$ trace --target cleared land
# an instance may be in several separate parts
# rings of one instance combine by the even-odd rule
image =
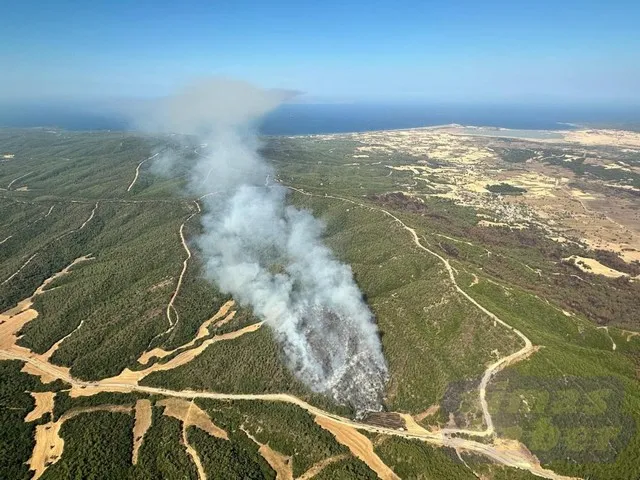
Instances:
[[[134,440],[132,454],[132,463],[135,465],[138,461],[139,452],[145,435],[152,423],[152,406],[150,401],[146,399],[141,399],[136,402],[135,407],[135,422],[133,430],[133,434]]]

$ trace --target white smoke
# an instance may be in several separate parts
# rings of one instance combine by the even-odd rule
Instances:
[[[349,267],[339,262],[321,241],[324,226],[308,212],[286,205],[287,188],[268,182],[274,177],[270,167],[258,153],[259,143],[253,129],[255,121],[289,96],[287,92],[262,90],[241,82],[217,79],[201,83],[174,97],[164,100],[154,112],[150,126],[156,130],[196,135],[202,146],[196,149],[198,157],[191,174],[190,188],[200,195],[219,192],[202,198],[208,204],[202,219],[205,233],[199,238],[199,245],[206,259],[206,275],[241,304],[250,306],[255,314],[266,321],[283,347],[289,367],[295,375],[314,391],[329,394],[338,402],[352,405],[359,412],[380,409],[387,376],[387,369],[373,317],[363,300]]]

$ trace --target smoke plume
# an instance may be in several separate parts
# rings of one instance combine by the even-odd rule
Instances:
[[[328,394],[340,403],[350,405],[360,412],[380,409],[387,375],[387,369],[373,317],[354,281],[350,267],[339,262],[322,242],[323,224],[307,211],[288,206],[286,201],[287,189],[271,181],[274,177],[271,168],[258,153],[259,141],[254,129],[256,120],[290,96],[291,92],[263,90],[241,82],[217,79],[201,83],[158,104],[146,127],[159,131],[195,135],[202,145],[196,149],[197,161],[191,172],[190,188],[199,195],[214,194],[203,197],[206,207],[202,216],[204,233],[197,241],[206,259],[206,274],[223,292],[231,294],[240,304],[247,305],[271,327],[283,348],[289,368],[297,377],[314,391]]]

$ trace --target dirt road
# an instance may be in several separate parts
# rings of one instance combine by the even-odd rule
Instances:
[[[35,253],[15,272],[10,276],[2,282],[2,286],[10,281],[22,271],[33,259],[35,257],[39,254]]]
[[[35,172],[31,171],[18,177],[14,179],[8,184],[7,189],[7,190],[11,190],[12,185],[17,181]]]
[[[159,154],[157,153],[147,158],[139,163],[136,168],[135,175],[132,181],[129,186],[128,185],[127,192],[128,192],[132,189],[136,182],[139,176],[140,167],[147,161],[153,159]]]
[[[167,329],[151,339],[148,346],[150,346],[156,339],[164,336],[173,331],[179,320],[179,316],[174,306],[175,301],[178,295],[185,275],[187,270],[189,260],[191,259],[192,255],[184,236],[184,227],[187,222],[197,214],[195,212],[190,215],[187,218],[181,225],[179,230],[179,234],[183,248],[186,252],[187,256],[183,262],[182,270],[180,274],[173,294],[166,308],[166,315],[169,325]],[[199,213],[201,211],[197,200],[195,203]],[[175,318],[172,318],[171,312],[173,311]]]
[[[179,234],[183,248],[186,252],[187,256],[183,262],[183,266],[174,292],[167,306],[166,315],[170,325],[173,329],[179,318],[174,306],[175,300],[179,293],[183,279],[187,269],[188,263],[192,255],[184,236],[184,230],[185,224],[196,214],[194,213],[189,216],[181,225],[179,230]],[[172,320],[171,315],[171,311],[172,309],[175,315],[175,320]]]

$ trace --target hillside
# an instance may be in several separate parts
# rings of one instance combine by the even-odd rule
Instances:
[[[203,277],[205,260],[197,245],[205,202],[187,190],[189,166],[199,153],[172,138],[108,132],[82,133],[43,129],[0,129],[0,223],[0,411],[3,427],[0,478],[15,478],[293,478],[520,479],[543,478],[637,479],[640,475],[640,380],[640,135],[610,130],[555,133],[506,131],[450,126],[444,128],[264,139],[263,154],[277,171],[276,181],[289,189],[287,203],[309,210],[326,225],[322,238],[340,260],[348,264],[376,320],[389,373],[382,410],[357,419],[352,409],[310,390],[290,372],[271,327]],[[168,149],[182,160],[168,173],[155,157]]]

